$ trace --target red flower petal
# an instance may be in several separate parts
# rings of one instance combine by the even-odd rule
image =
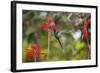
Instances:
[[[83,26],[80,26],[80,28],[85,29],[87,27]]]
[[[28,49],[24,50],[28,53],[30,53],[34,51],[31,49]]]
[[[87,25],[88,24],[87,20],[84,20],[84,25]]]
[[[39,45],[35,43],[33,43],[31,47],[33,50],[36,49],[40,48],[39,47]]]
[[[46,53],[43,52],[37,52],[37,54],[42,55]]]
[[[82,33],[83,37],[88,37],[89,34],[87,30],[82,30]]]
[[[89,19],[87,19],[88,24],[92,21]]]
[[[52,26],[53,29],[57,29],[61,27],[59,26]]]
[[[40,28],[43,29],[47,29],[47,26],[45,25],[41,25]]]
[[[46,18],[45,23],[47,23],[49,26],[53,21],[54,20],[47,19]]]
[[[82,21],[84,22],[84,26],[86,26],[92,21],[89,19]]]
[[[33,54],[31,53],[27,53],[26,56],[33,56]]]

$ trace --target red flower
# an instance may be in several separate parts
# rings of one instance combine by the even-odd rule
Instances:
[[[37,55],[44,55],[45,59],[47,56],[47,54],[43,52],[39,51],[34,51],[37,49],[33,50],[35,49],[27,49],[25,50],[26,52],[26,56],[31,59],[35,58],[33,57]],[[38,45],[36,44],[32,44],[32,47],[34,48],[38,48]],[[36,55],[34,55],[34,54],[35,54]]]
[[[46,24],[50,25],[53,21],[54,20],[46,19],[45,22]]]
[[[37,54],[42,55],[46,54],[43,52],[37,52]]]
[[[83,37],[88,37],[89,34],[87,30],[82,30],[82,33]]]
[[[37,52],[38,55],[43,55],[45,59],[47,56],[47,54],[43,52]]]
[[[92,21],[89,19],[87,19],[88,24]]]
[[[90,19],[86,19],[88,20],[84,20],[83,23],[84,23],[82,27],[81,25],[82,31],[82,36],[84,37],[88,37],[89,33],[87,30],[87,27],[90,22]]]
[[[31,56],[29,57],[33,56],[33,50],[31,49],[26,49],[26,56]]]
[[[57,29],[61,27],[59,26],[52,26],[53,29]]]
[[[90,19],[85,20],[83,21],[84,25],[85,26],[86,26],[91,22]]]
[[[61,27],[59,26],[53,25],[51,24],[55,21],[48,19],[46,19],[45,22],[47,25],[42,25],[38,28],[40,28],[44,30],[49,28],[52,29],[57,29]]]
[[[33,54],[31,53],[27,53],[26,56],[34,57],[33,56]]]
[[[33,51],[32,49],[26,49],[25,51],[29,53]]]
[[[43,29],[43,30],[49,28],[45,25],[41,25],[40,28]]]
[[[34,51],[34,49],[39,49],[39,45],[35,43],[33,43],[31,47]]]
[[[85,29],[86,29],[86,26],[82,25],[84,26],[80,26],[80,28]]]

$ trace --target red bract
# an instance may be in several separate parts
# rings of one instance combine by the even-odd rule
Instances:
[[[92,21],[89,19],[87,19],[88,24]]]
[[[85,26],[86,26],[90,23],[90,19],[85,20],[83,21],[84,25]]]
[[[85,29],[87,27],[85,26],[80,26],[80,28]]]
[[[87,30],[87,27],[90,22],[90,19],[85,20],[83,22],[83,26],[81,26],[82,30],[82,36],[84,37],[88,37],[89,33]]]
[[[47,56],[47,54],[43,52],[37,52],[38,55],[43,55],[45,59]]]
[[[30,49],[26,49],[25,51],[29,53],[30,53],[34,50]]]
[[[52,26],[53,29],[57,29],[61,27],[59,26]]]
[[[60,28],[60,26],[52,25],[53,24],[53,20],[47,19],[45,21],[46,25],[44,25],[44,24],[39,27],[41,29],[45,30],[46,29],[50,29],[48,28],[52,29],[56,29]]]
[[[33,58],[33,54],[31,53],[27,53],[26,56],[30,56],[31,57],[32,56]]]
[[[84,22],[84,26],[87,26],[88,24],[87,20],[82,21]]]
[[[43,52],[37,52],[37,54],[42,55],[46,53]]]
[[[46,19],[45,22],[46,24],[50,25],[53,21],[54,20]]]
[[[40,28],[40,29],[44,29],[42,30],[49,28],[45,25],[41,25]]]
[[[35,43],[33,43],[31,47],[34,51],[34,49],[39,49],[39,45]]]
[[[88,37],[89,34],[87,30],[82,30],[82,33],[83,37]]]
[[[29,57],[33,56],[33,50],[31,49],[26,49],[26,56],[31,56]]]
[[[24,51],[26,52],[26,56],[31,59],[32,59],[38,55],[43,55],[46,59],[47,55],[47,54],[43,52],[39,51],[34,51],[38,49],[27,49]],[[32,44],[32,46],[33,48],[37,48],[39,46],[36,44]]]

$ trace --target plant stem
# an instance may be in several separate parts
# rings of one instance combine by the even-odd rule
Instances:
[[[49,53],[50,47],[50,43],[51,31],[52,30],[48,29],[48,54],[47,61],[48,59],[49,55],[50,51]]]
[[[34,61],[36,62],[37,61],[36,58],[36,51],[34,49]]]
[[[91,57],[91,51],[89,46],[89,42],[88,38],[86,38],[87,42],[87,49],[88,59],[92,58]]]

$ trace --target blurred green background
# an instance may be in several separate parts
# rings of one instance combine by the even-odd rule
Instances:
[[[44,11],[25,10],[24,10],[23,10],[22,14],[23,26],[23,30],[22,49],[22,60],[24,63],[31,62],[38,62],[55,61],[65,61],[82,60],[91,59],[91,52],[90,54],[91,48],[91,43],[89,41],[91,40],[90,36],[91,34],[90,25],[86,28],[89,33],[89,36],[85,37],[82,37],[82,32],[80,26],[84,25],[83,20],[87,20],[86,19],[91,17],[91,15],[90,13],[86,13],[70,12],[64,12]],[[50,28],[48,29],[51,29],[50,36],[48,37],[48,31],[47,32],[48,27],[46,30],[41,29],[40,26],[43,25],[48,25],[45,22],[46,19],[49,18],[49,16],[52,21],[53,19],[53,25],[58,26],[61,28],[55,29],[57,32],[58,33],[54,33],[54,30]],[[35,54],[34,51],[35,50],[32,50],[32,45],[33,43],[37,44],[37,42],[39,46],[38,49],[39,54]],[[60,41],[63,47],[63,49],[59,43],[58,39],[54,36],[56,35],[59,36]],[[48,38],[51,39],[49,41],[49,50],[48,47]],[[31,54],[31,55],[29,54],[30,52]],[[29,51],[30,49],[31,51]]]

